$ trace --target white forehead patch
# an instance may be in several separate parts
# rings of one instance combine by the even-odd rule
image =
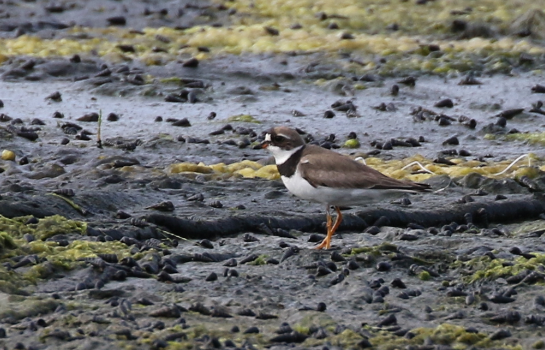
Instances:
[[[287,139],[290,139],[290,137],[285,134],[279,133],[278,135],[283,137]]]
[[[271,134],[269,133],[268,132],[265,136],[265,141],[269,141],[270,143],[271,139]]]

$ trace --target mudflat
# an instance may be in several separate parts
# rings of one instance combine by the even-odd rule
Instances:
[[[438,1],[309,3],[305,1],[251,2],[241,1],[28,1],[5,3],[0,13],[0,152],[0,345],[7,349],[314,348],[446,349],[451,348],[542,348],[545,300],[542,292],[545,220],[544,134],[543,17],[538,1],[518,6],[497,1],[442,3]],[[392,177],[430,183],[432,192],[374,206],[346,208],[344,221],[329,251],[312,249],[325,236],[325,208],[295,198],[286,191],[268,153],[259,146],[265,131],[280,124],[299,129],[305,140],[359,159]]]

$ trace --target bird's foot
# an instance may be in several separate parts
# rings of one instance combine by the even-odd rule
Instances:
[[[329,234],[319,245],[314,248],[319,250],[322,249],[329,249],[331,245],[331,237]]]

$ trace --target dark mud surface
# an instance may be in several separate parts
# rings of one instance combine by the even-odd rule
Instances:
[[[418,76],[414,87],[399,83],[405,76],[361,78],[320,53],[304,54],[222,55],[201,61],[196,68],[182,65],[186,58],[161,66],[148,66],[137,60],[121,63],[93,56],[52,58],[12,57],[0,66],[0,149],[14,152],[14,162],[7,151],[0,162],[0,346],[9,349],[69,349],[316,348],[442,349],[485,348],[543,348],[545,257],[545,213],[542,133],[545,122],[537,104],[541,97],[532,88],[545,82],[539,71],[491,75],[475,72],[479,85],[458,85],[466,75]],[[236,169],[211,171],[210,164],[271,164],[267,153],[258,146],[261,134],[279,123],[302,129],[308,139],[328,147],[343,146],[354,131],[362,147],[338,148],[339,152],[372,160],[387,174],[394,174],[415,157],[425,164],[445,166],[443,174],[425,179],[435,191],[398,203],[349,209],[329,252],[311,249],[324,236],[325,208],[291,197],[279,180],[243,177]],[[229,24],[229,13],[205,17],[206,2],[88,2],[57,2],[58,10],[42,1],[7,4],[11,16],[0,27],[6,37],[31,33],[43,38],[68,36],[67,30],[57,23],[103,28],[112,16],[126,16],[128,26],[136,28]],[[204,164],[176,174],[173,163]],[[331,107],[338,100],[353,106],[351,113]],[[500,175],[514,159],[530,152],[531,166],[525,158]],[[421,139],[419,147],[391,140]],[[446,98],[453,100],[450,108],[434,106]],[[408,176],[419,176],[419,169],[411,167]],[[96,119],[101,112],[101,124],[77,118]],[[392,85],[400,86],[399,94],[392,96]],[[334,118],[323,118],[327,109],[334,112]],[[537,143],[523,140],[531,132]],[[97,147],[99,128],[102,148]]]

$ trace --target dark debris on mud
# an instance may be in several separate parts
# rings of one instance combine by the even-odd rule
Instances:
[[[250,58],[231,57],[203,63],[191,58],[167,67],[148,67],[138,62],[113,64],[101,59],[76,56],[56,59],[16,57],[1,66],[3,85],[36,83],[40,92],[37,99],[34,86],[20,89],[32,100],[0,97],[0,145],[15,154],[2,153],[0,176],[0,347],[7,349],[56,349],[329,348],[395,348],[418,349],[545,347],[540,332],[545,323],[544,268],[545,177],[493,180],[474,173],[454,180],[443,175],[428,180],[437,192],[371,208],[353,208],[345,217],[330,251],[312,250],[325,234],[323,207],[292,198],[279,181],[199,174],[166,174],[162,169],[175,162],[233,163],[248,159],[268,163],[258,145],[264,130],[277,123],[292,123],[307,129],[306,141],[330,148],[341,148],[345,139],[366,142],[366,156],[401,158],[418,150],[433,155],[436,164],[453,164],[449,157],[470,157],[483,162],[541,150],[538,146],[483,142],[482,135],[506,135],[539,128],[543,113],[538,95],[545,90],[536,77],[505,82],[506,77],[467,76],[446,82],[411,76],[387,80],[371,74],[356,77],[320,60],[320,55],[293,56],[282,60],[266,55]],[[18,36],[32,33],[47,39],[72,26],[189,27],[205,23],[229,24],[229,12],[203,1],[158,2],[115,2],[113,11],[93,11],[102,1],[77,2],[77,7],[64,2],[27,1],[43,7],[43,15],[29,16],[30,6],[13,10],[11,18],[0,22],[0,36]],[[147,73],[158,78],[180,76],[181,89],[146,80]],[[365,104],[357,100],[354,85],[365,82],[370,89]],[[305,79],[339,79],[322,89],[309,86]],[[495,91],[511,84],[520,96]],[[35,105],[34,114],[14,115],[28,105]],[[103,116],[96,96],[109,107]],[[145,108],[147,121],[134,117]],[[276,28],[266,27],[268,35],[277,35]],[[259,110],[263,117],[255,119],[251,110]],[[128,53],[135,47],[119,46]],[[105,122],[100,136],[98,122]]]

